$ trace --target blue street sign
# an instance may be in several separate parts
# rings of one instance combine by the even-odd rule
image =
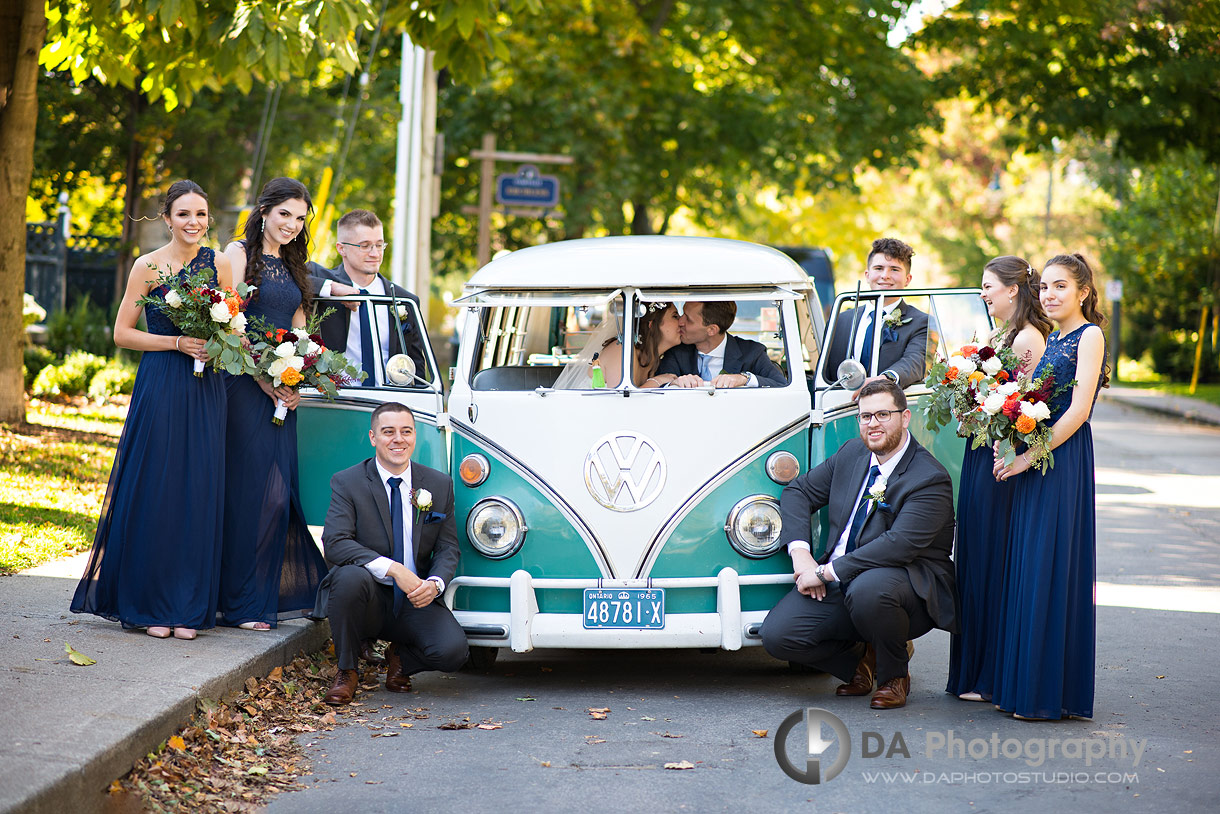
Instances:
[[[510,206],[533,206],[549,208],[557,206],[559,199],[559,179],[554,176],[540,174],[534,165],[521,165],[515,174],[503,174],[497,177],[496,199],[499,204]]]

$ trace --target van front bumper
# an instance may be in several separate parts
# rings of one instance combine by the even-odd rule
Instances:
[[[741,586],[792,584],[793,574],[763,575],[739,575],[734,569],[725,567],[714,577],[668,578],[621,580],[557,578],[535,578],[522,569],[507,577],[458,576],[447,585],[444,601],[452,610],[455,592],[460,587],[509,589],[510,612],[453,611],[472,645],[492,647],[508,646],[515,652],[527,652],[535,648],[591,648],[622,649],[633,648],[718,647],[729,651],[761,643],[758,631],[768,611],[741,611]],[[581,613],[540,613],[535,590],[602,588],[705,588],[716,587],[717,604],[715,613],[667,613],[663,629],[586,629]]]

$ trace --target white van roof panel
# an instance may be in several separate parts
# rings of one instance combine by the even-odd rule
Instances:
[[[525,248],[497,258],[477,272],[466,285],[467,290],[494,288],[539,288],[555,290],[571,287],[585,288],[632,286],[636,287],[749,286],[754,284],[806,288],[811,284],[803,270],[785,254],[769,247],[742,241],[719,238],[664,236],[618,236],[612,237],[575,239]]]

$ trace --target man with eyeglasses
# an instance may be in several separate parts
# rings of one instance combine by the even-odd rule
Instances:
[[[418,297],[381,276],[379,270],[389,245],[384,241],[382,221],[371,211],[356,208],[342,216],[337,223],[337,250],[342,260],[333,270],[310,262],[310,278],[317,296],[389,295],[391,284],[397,297],[401,299],[399,315],[392,314],[391,306],[354,302],[336,310],[321,326],[322,344],[331,349],[341,350],[368,374],[362,384],[369,387],[384,384],[384,373],[381,361],[403,351],[398,329],[400,323],[407,355],[415,362],[417,373],[422,379],[426,373],[422,334],[414,316],[419,312],[404,301],[409,300],[418,306]]]
[[[909,642],[935,627],[954,632],[957,621],[954,570],[951,558],[954,535],[953,485],[945,468],[907,432],[912,417],[902,389],[888,378],[867,382],[858,393],[860,439],[851,439],[823,463],[791,482],[781,494],[782,537],[792,558],[796,585],[769,613],[760,632],[764,646],[774,657],[826,671],[846,681],[835,690],[838,697],[872,695],[872,709],[890,709],[905,706],[910,689],[909,660],[913,652]],[[815,561],[809,540],[812,514],[828,505],[829,550]]]

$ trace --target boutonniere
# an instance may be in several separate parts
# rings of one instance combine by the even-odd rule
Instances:
[[[433,504],[433,498],[430,492],[422,488],[412,490],[411,502],[419,511],[424,512],[430,510]]]
[[[902,310],[901,305],[898,305],[883,317],[883,323],[885,327],[896,329],[902,325],[909,323],[913,319],[909,316],[904,317]]]
[[[885,495],[887,484],[887,479],[883,474],[875,480],[873,484],[868,490],[868,498],[873,507],[886,510],[890,510],[889,504],[885,502]]]

